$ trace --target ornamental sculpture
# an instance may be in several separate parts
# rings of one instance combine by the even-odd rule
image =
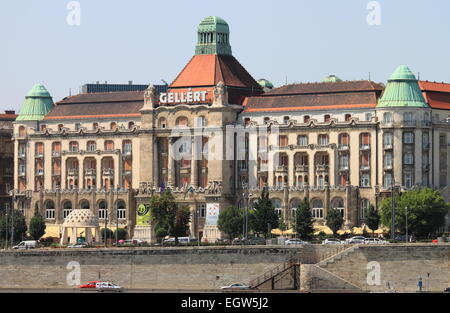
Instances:
[[[153,109],[155,106],[156,108],[157,98],[157,91],[155,86],[151,84],[150,84],[144,93],[144,105],[142,109],[140,110]]]
[[[227,102],[227,94],[225,85],[221,80],[214,88],[214,94],[212,106],[222,106],[226,104]]]

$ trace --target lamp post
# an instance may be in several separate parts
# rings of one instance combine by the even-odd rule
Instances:
[[[394,241],[395,239],[395,206],[394,202],[395,192],[395,179],[393,179],[392,184],[392,198],[391,219],[391,240]]]
[[[5,250],[9,249],[8,248],[8,211],[6,211],[6,221],[5,236],[6,241],[5,242]]]
[[[408,207],[405,207],[405,212],[406,228],[406,243],[408,243],[409,242],[408,237]]]
[[[242,185],[244,190],[243,195],[242,193],[244,200],[244,210],[243,227],[243,231],[244,239],[247,240],[248,238],[248,213],[250,197],[253,195],[250,193],[249,192],[247,183],[243,183],[243,185]]]
[[[119,191],[119,187],[117,184],[116,193],[117,195],[116,200],[116,233],[115,237],[116,243],[116,247],[118,247],[118,224],[119,226],[118,220],[119,216],[118,218],[118,207],[119,193],[118,195]]]

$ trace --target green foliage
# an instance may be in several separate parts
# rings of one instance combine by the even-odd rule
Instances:
[[[314,235],[313,220],[310,208],[308,199],[304,197],[304,200],[300,202],[295,214],[294,225],[294,230],[299,238],[306,241],[312,239]]]
[[[107,228],[106,229],[106,238],[111,239],[115,238],[113,236],[113,231],[111,229]],[[105,228],[102,228],[100,231],[102,238],[102,240],[105,240]]]
[[[21,241],[26,237],[27,227],[25,220],[25,218],[21,212],[15,209],[14,214],[14,243]],[[6,215],[4,214],[0,216],[0,240],[6,240],[6,236],[8,237],[8,241],[11,240],[11,232],[12,234],[11,223],[12,223],[11,214]]]
[[[126,229],[122,228],[119,228],[115,230],[113,234],[113,238],[115,239],[116,237],[116,233],[117,235],[117,239],[120,240],[125,240],[127,236],[127,232]]]
[[[253,214],[249,215],[249,224],[251,229],[256,232],[263,234],[266,239],[272,228],[273,229],[278,228],[279,223],[278,216],[269,198],[269,193],[267,188],[264,188],[260,196],[257,201],[254,205],[254,210]],[[269,224],[270,226],[271,229],[269,229]]]
[[[335,235],[337,231],[341,228],[344,221],[340,211],[336,209],[331,208],[330,210],[329,208],[326,218],[326,225],[332,230],[333,234],[334,235]]]
[[[366,217],[365,219],[365,223],[372,231],[372,233],[379,228],[379,226],[381,218],[377,210],[376,211],[373,205],[370,205],[367,209],[365,213]]]
[[[188,207],[186,207],[179,209],[169,189],[166,189],[161,196],[153,196],[150,202],[155,230],[155,234],[158,239],[162,241],[164,237],[168,235],[175,237],[175,243],[178,244],[178,238],[186,235],[188,231],[191,215]]]
[[[29,228],[29,232],[31,236],[34,240],[39,240],[45,233],[46,225],[44,220],[42,216],[39,212],[39,210],[38,206],[36,206],[34,216],[31,218]]]
[[[242,210],[234,207],[229,207],[220,212],[218,219],[218,226],[219,230],[227,234],[231,240],[237,237],[242,234],[243,222],[243,217]]]
[[[396,232],[405,233],[406,227],[406,213],[408,218],[408,233],[420,238],[426,238],[432,236],[441,227],[445,225],[445,216],[449,211],[449,206],[437,190],[427,188],[419,190],[411,190],[395,196],[394,204]],[[392,198],[385,198],[381,203],[381,221],[384,226],[391,227]]]

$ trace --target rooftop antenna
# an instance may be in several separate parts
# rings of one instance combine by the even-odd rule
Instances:
[[[371,73],[369,71],[369,79],[367,80],[371,81]]]
[[[288,83],[287,77],[286,75],[285,81],[285,85],[289,84]]]
[[[69,88],[69,96],[71,96],[71,88]]]

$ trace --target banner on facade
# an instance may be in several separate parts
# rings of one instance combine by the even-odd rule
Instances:
[[[137,212],[136,226],[149,226],[151,221],[151,215],[150,204],[140,204],[138,207]]]
[[[211,225],[216,226],[217,224],[219,214],[219,210],[220,206],[219,203],[207,203],[206,206],[206,218],[205,225]]]

